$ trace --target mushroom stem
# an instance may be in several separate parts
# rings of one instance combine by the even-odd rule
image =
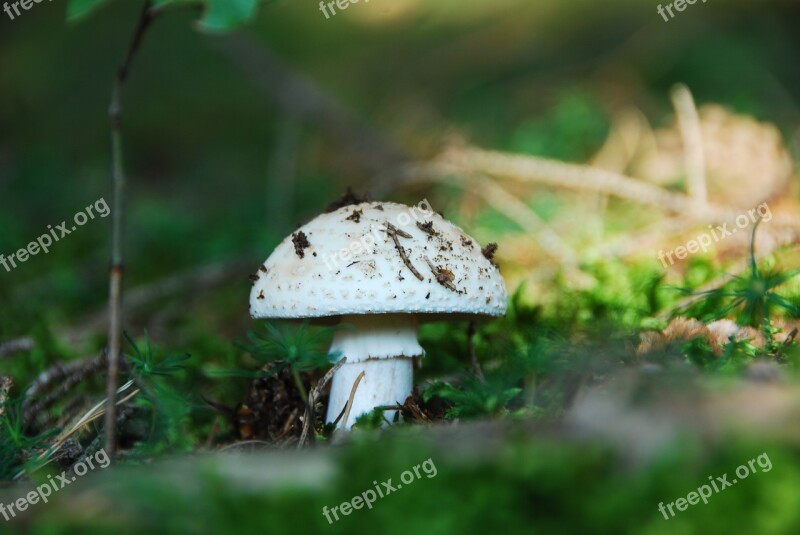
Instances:
[[[337,425],[349,430],[358,417],[380,406],[401,405],[411,393],[413,384],[413,358],[423,356],[424,351],[417,341],[418,323],[412,314],[385,314],[381,315],[360,315],[344,316],[341,324],[352,325],[336,332],[330,351],[347,357],[347,363],[340,368],[333,377],[326,421],[333,422],[344,410],[357,377],[364,371],[364,376],[355,393],[347,422],[340,421]],[[396,411],[387,411],[383,414],[388,421],[393,421]]]

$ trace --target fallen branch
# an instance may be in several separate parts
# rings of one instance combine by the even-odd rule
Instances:
[[[10,390],[13,386],[13,382],[11,378],[6,376],[0,376],[0,417],[4,414],[5,410],[5,406]]]
[[[385,232],[391,237],[402,260],[406,266],[414,275],[419,280],[423,282],[424,278],[411,262],[408,257],[405,250],[400,243],[398,237],[399,236],[406,238],[411,238],[412,236],[397,228],[387,221],[385,222],[386,228]]]
[[[470,147],[464,148],[459,147],[446,150],[435,161],[431,171],[448,174],[464,172],[504,177],[527,182],[531,182],[580,191],[593,191],[598,192],[676,213],[688,212],[697,206],[685,195],[669,192],[658,187],[618,173],[576,164],[567,163],[534,156],[510,154],[494,151],[488,151]]]
[[[698,112],[691,92],[685,85],[679,84],[673,88],[671,95],[683,144],[686,166],[688,195],[701,206],[707,204],[707,192],[705,172],[705,159],[702,132]]]
[[[471,369],[473,374],[480,382],[485,384],[486,380],[477,357],[474,344],[474,337],[476,333],[475,321],[470,321],[467,330],[467,350]]]
[[[78,360],[62,364],[58,363],[51,366],[37,377],[25,394],[25,400],[22,404],[22,415],[26,426],[31,426],[36,415],[52,406],[61,399],[71,390],[88,378],[104,369],[108,363],[107,356],[104,351],[102,355]],[[48,391],[48,393],[37,401],[36,398]]]
[[[27,337],[13,340],[0,344],[0,358],[12,355],[16,353],[28,351],[32,350],[35,344],[34,339]]]
[[[135,288],[126,292],[126,297],[122,310],[124,315],[129,315],[164,298],[190,291],[197,293],[217,286],[248,267],[252,262],[252,258],[243,256],[227,261],[193,268]],[[94,312],[76,326],[61,334],[72,343],[78,343],[82,338],[103,328],[106,324],[108,315],[105,309]]]
[[[104,353],[98,356],[71,361],[64,364],[58,363],[54,364],[38,375],[29,388],[26,390],[22,407],[23,421],[26,427],[30,426],[34,417],[41,411],[47,409],[60,399],[68,392],[84,380],[104,369],[107,364],[106,354]],[[42,395],[49,392],[46,396]]]
[[[365,375],[365,371],[362,370],[355,380],[353,385],[351,389],[351,392],[346,405],[344,415],[341,426],[340,431],[343,432],[346,428],[355,395],[362,379],[363,379]]]

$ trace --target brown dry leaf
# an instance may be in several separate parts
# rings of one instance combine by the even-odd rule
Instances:
[[[687,342],[696,338],[706,338],[715,354],[720,356],[723,346],[729,343],[729,338],[733,336],[735,340],[749,339],[753,345],[760,348],[764,348],[764,341],[763,334],[750,327],[741,327],[731,320],[725,319],[712,322],[707,325],[696,319],[679,317],[672,320],[662,332],[651,331],[642,333],[640,344],[635,351],[638,356],[656,350],[663,349],[674,341]]]
[[[750,208],[780,193],[786,188],[793,173],[793,162],[779,131],[773,124],[759,121],[749,116],[731,113],[721,106],[710,104],[700,107],[699,112],[703,140],[709,200],[714,203],[742,208]],[[644,149],[633,165],[632,174],[650,182],[662,185],[671,185],[679,182],[685,174],[685,159],[680,132],[676,123],[667,128],[655,131],[655,145]]]

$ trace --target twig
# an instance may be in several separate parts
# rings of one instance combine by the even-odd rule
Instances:
[[[385,412],[386,411],[393,410],[397,411],[398,410],[402,410],[404,406],[398,403],[394,405],[383,405],[375,407],[375,408]]]
[[[69,438],[82,428],[106,414],[109,398],[105,398],[84,414],[69,430],[62,432],[52,445],[37,458],[38,462],[44,459],[50,459],[46,462],[52,461],[53,456]],[[134,397],[139,393],[138,388],[129,393],[123,398],[116,401],[115,406],[122,405]],[[134,384],[133,381],[129,381],[114,393],[119,394],[127,390]],[[14,476],[15,480],[19,479],[25,472],[24,468]]]
[[[344,416],[342,420],[341,426],[341,430],[345,430],[348,421],[354,398],[358,387],[361,381],[365,375],[365,371],[362,370],[355,380],[353,385],[351,391],[348,401],[346,405]]]
[[[512,154],[469,147],[448,149],[437,158],[434,166],[428,168],[428,172],[448,174],[466,172],[498,176],[581,191],[594,191],[599,192],[677,213],[689,211],[695,206],[687,196],[666,191],[660,188],[621,174],[577,164],[571,164],[534,156]]]
[[[486,380],[479,363],[476,353],[474,343],[474,337],[476,333],[475,322],[470,320],[467,331],[467,350],[471,369],[476,378],[480,380],[482,383],[486,383]]]
[[[122,134],[122,106],[121,93],[129,72],[133,60],[140,47],[146,31],[155,17],[151,11],[151,0],[145,0],[133,38],[123,62],[118,70],[113,87],[109,109],[109,117],[111,126],[113,201],[114,210],[112,224],[112,247],[109,289],[109,325],[108,342],[109,352],[106,391],[107,397],[111,402],[106,413],[105,424],[106,442],[105,449],[110,459],[114,459],[116,452],[116,405],[115,401],[119,376],[119,362],[121,350],[122,328],[122,280],[123,270],[122,233],[124,217],[124,191],[125,179],[123,163]]]
[[[689,195],[693,200],[701,205],[707,204],[707,192],[705,172],[705,160],[702,133],[700,121],[694,100],[688,87],[682,84],[678,84],[672,89],[671,96],[683,142]]]
[[[223,452],[234,448],[238,448],[242,446],[249,445],[254,446],[258,444],[262,444],[266,446],[271,446],[271,444],[267,442],[259,440],[247,440],[226,445],[218,450],[219,452]],[[251,448],[251,451],[255,449],[256,448]]]
[[[69,362],[65,364],[56,363],[48,368],[37,377],[26,392],[22,407],[23,420],[27,428],[30,426],[35,415],[48,408],[54,404],[73,388],[89,377],[97,373],[107,365],[107,358],[105,350],[101,355]],[[48,394],[37,401],[34,399],[50,389]]]
[[[216,416],[213,421],[212,426],[208,434],[205,446],[206,450],[210,450],[213,443],[214,438],[215,438],[220,426],[219,425],[219,418],[220,417]]]
[[[317,383],[316,385],[309,393],[303,420],[303,429],[299,440],[298,449],[302,448],[306,442],[309,436],[309,429],[313,429],[314,407],[321,392],[331,380],[333,376],[347,361],[347,357],[342,357]],[[313,433],[311,436],[313,442]]]
[[[0,376],[0,416],[4,415],[6,401],[8,397],[9,392],[13,385],[13,382],[11,378],[6,376]]]
[[[299,413],[299,408],[294,408],[287,419],[281,432],[274,439],[276,442],[280,440],[288,434],[292,428],[297,417]]]
[[[560,236],[554,231],[532,210],[523,202],[490,179],[486,178],[478,183],[470,180],[468,187],[477,194],[481,196],[491,205],[520,225],[522,229],[536,236],[544,251],[560,261],[561,265],[571,269],[577,268],[578,256],[572,248],[564,242]]]
[[[16,339],[0,344],[0,358],[12,355],[19,352],[29,351],[33,349],[35,343],[33,339],[28,337]]]
[[[413,265],[408,258],[406,253],[399,241],[398,235],[407,238],[412,238],[412,236],[397,228],[387,221],[385,222],[386,228],[386,233],[391,237],[400,256],[404,263],[415,276],[419,280],[423,282],[424,278]]]
[[[231,260],[192,268],[137,287],[126,292],[126,296],[122,308],[123,315],[128,315],[147,306],[167,297],[191,291],[197,293],[214,287],[229,279],[234,274],[249,266],[253,262],[251,257],[240,256]],[[78,342],[84,335],[98,330],[104,325],[108,314],[108,310],[98,310],[88,316],[76,326],[60,334],[72,342]]]
[[[435,230],[433,228],[432,222],[430,221],[424,224],[417,221],[416,224],[417,228],[429,235],[434,237],[440,234]]]
[[[791,345],[797,336],[799,331],[798,328],[794,328],[785,339],[782,343],[784,347],[787,347]]]
[[[434,276],[436,281],[448,289],[456,293],[460,293],[459,291],[453,283],[454,277],[453,273],[450,270],[442,268],[437,268],[426,255],[425,259]]]

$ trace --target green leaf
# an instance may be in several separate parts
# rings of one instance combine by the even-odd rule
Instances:
[[[78,21],[94,11],[102,5],[106,3],[109,0],[70,0],[67,6],[67,20],[71,22]]]
[[[221,32],[229,30],[252,19],[256,11],[258,4],[258,0],[206,0],[207,6],[203,17],[199,24],[202,29],[211,32]]]

